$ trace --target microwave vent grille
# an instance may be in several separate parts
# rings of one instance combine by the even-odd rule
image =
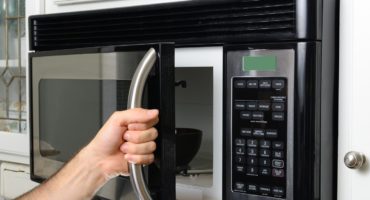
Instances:
[[[157,42],[175,42],[180,45],[193,44],[236,42],[244,41],[246,42],[272,40],[287,40],[295,37],[296,25],[296,14],[295,1],[291,0],[248,0],[235,2],[202,4],[188,3],[174,3],[103,10],[34,16],[30,18],[30,49],[36,51],[85,47],[123,44]]]

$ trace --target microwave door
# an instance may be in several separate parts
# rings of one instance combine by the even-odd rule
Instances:
[[[76,153],[91,140],[113,111],[127,109],[128,95],[134,73],[146,52],[152,47],[156,53],[156,61],[147,78],[143,95],[142,104],[144,108],[155,108],[160,110],[160,121],[156,127],[160,133],[157,141],[156,162],[146,167],[144,176],[153,199],[175,199],[175,164],[174,97],[174,44],[162,43],[156,44],[104,47],[67,50],[36,52],[30,54],[30,62],[29,66],[30,82],[29,86],[31,107],[30,117],[31,129],[31,179],[40,182],[48,178],[53,174]],[[105,199],[138,199],[132,189],[129,177],[118,177],[108,182],[96,195]]]

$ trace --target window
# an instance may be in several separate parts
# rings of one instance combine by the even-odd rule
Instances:
[[[25,0],[0,0],[0,131],[19,133],[26,133],[26,81],[25,77],[26,71],[25,65],[26,67],[25,52],[26,54],[25,43],[26,39],[25,34]]]

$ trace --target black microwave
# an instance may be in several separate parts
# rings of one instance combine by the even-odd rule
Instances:
[[[338,2],[334,0],[247,0],[243,1],[199,1],[179,2],[103,10],[31,16],[29,20],[30,36],[29,72],[31,137],[31,179],[41,182],[51,176],[75,153],[92,138],[112,111],[126,109],[128,89],[138,64],[149,48],[155,50],[156,61],[147,82],[143,100],[144,107],[160,109],[159,137],[156,163],[142,169],[151,198],[169,200],[180,199],[237,199],[268,200],[283,199],[290,200],[335,199],[336,195],[337,92]],[[137,199],[127,177],[118,177],[110,182],[97,193],[96,199]],[[176,137],[175,127],[187,127],[199,129],[203,132],[201,141],[190,140],[185,148],[189,152],[195,150],[189,146],[198,142],[195,157],[185,165],[177,165],[183,159],[177,151],[183,147]]]

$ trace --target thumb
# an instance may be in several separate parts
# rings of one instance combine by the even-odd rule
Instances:
[[[120,125],[121,126],[127,126],[128,124],[137,123],[145,123],[158,119],[158,116],[159,112],[157,109],[147,110],[149,109],[135,108],[133,109],[131,109],[123,111],[117,111],[115,114],[115,119]]]

